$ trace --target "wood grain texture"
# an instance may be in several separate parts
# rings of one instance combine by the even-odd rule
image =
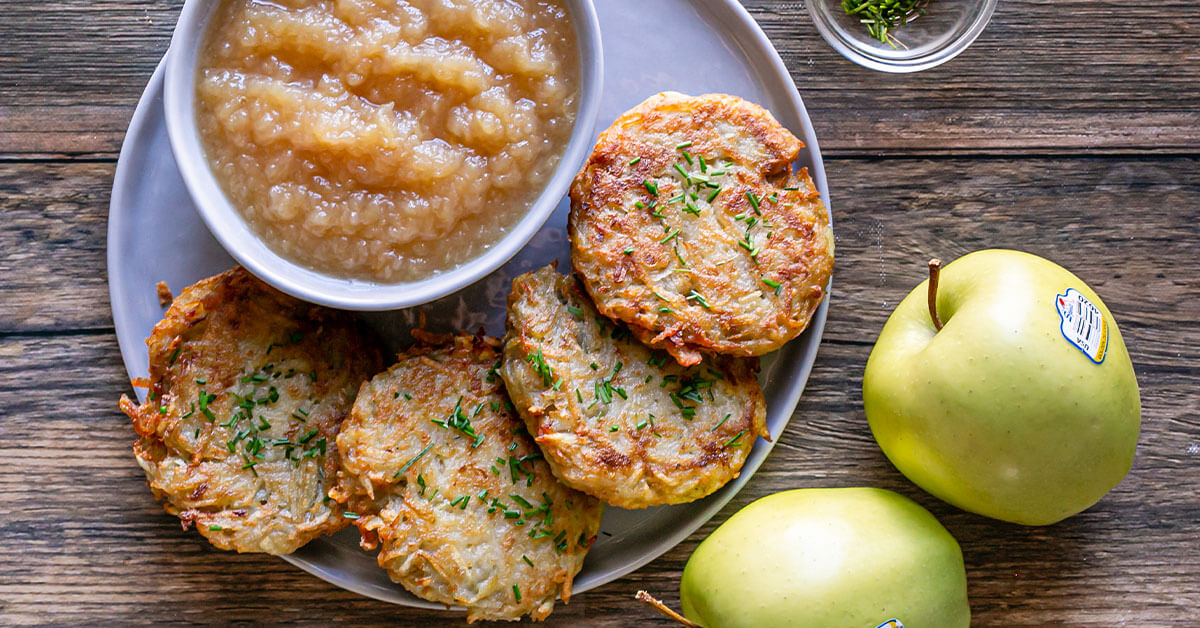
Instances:
[[[743,493],[698,534],[639,572],[577,598],[554,614],[549,625],[667,625],[631,599],[637,588],[651,589],[677,604],[677,579],[690,551],[715,525],[751,499],[779,490],[808,486],[878,485],[899,490],[930,508],[960,541],[967,559],[975,626],[1107,625],[1185,625],[1200,602],[1200,501],[1200,297],[1200,261],[1194,251],[1200,232],[1200,185],[1195,158],[995,158],[991,159],[835,159],[828,162],[835,211],[838,264],[830,319],[812,379],[788,431]],[[390,607],[334,588],[276,559],[221,553],[159,511],[129,453],[133,432],[114,402],[128,387],[110,326],[103,262],[109,163],[0,163],[0,213],[7,221],[0,238],[0,403],[4,428],[0,435],[0,624],[224,623],[253,618],[304,623],[444,623],[454,616]],[[1021,528],[958,512],[914,488],[888,465],[867,430],[859,393],[865,356],[890,310],[924,275],[923,261],[932,254],[948,259],[990,245],[1022,248],[1063,262],[1098,290],[1119,319],[1143,389],[1144,429],[1133,474],[1098,506],[1079,517],[1049,528]]]
[[[779,50],[809,108],[823,149],[828,155],[1005,153],[1022,152],[1154,152],[1195,154],[1200,142],[1200,112],[1195,93],[1200,81],[1200,17],[1193,0],[1166,0],[1148,5],[1089,0],[1003,0],[986,31],[964,54],[939,68],[911,75],[881,75],[843,59],[819,37],[802,2],[746,0],[745,4]],[[179,0],[51,0],[33,3],[7,2],[0,34],[0,152],[28,156],[115,155],[136,100],[167,45],[180,5]]]
[[[743,492],[702,530],[643,569],[558,607],[547,626],[671,625],[632,599],[644,587],[678,606],[678,577],[691,551],[715,526],[754,498],[796,487],[873,485],[896,489],[930,508],[960,541],[966,558],[974,626],[1196,626],[1200,597],[1200,225],[1200,14],[1192,0],[1129,5],[1102,0],[1002,0],[990,27],[964,55],[935,70],[901,77],[872,73],[841,58],[819,38],[801,2],[744,0],[780,51],[814,119],[832,189],[838,259],[830,317],[813,376],[788,430]],[[105,230],[115,156],[140,92],[166,47],[181,0],[51,0],[4,4],[0,44],[0,558],[0,625],[139,625],[244,623],[454,625],[456,615],[390,606],[337,589],[275,558],[216,551],[155,504],[129,451],[134,433],[115,402],[129,387],[112,330],[105,267]],[[1143,429],[1132,474],[1096,507],[1059,525],[1028,529],[962,513],[919,491],[889,465],[867,430],[860,394],[862,370],[876,335],[893,307],[924,276],[927,257],[951,258],[987,246],[1020,248],[1061,262],[1098,290],[1120,322],[1142,388]]]
[[[274,558],[216,551],[194,533],[185,533],[154,502],[129,451],[133,435],[127,420],[115,410],[115,398],[127,388],[113,336],[100,333],[49,337],[11,337],[0,340],[0,405],[6,413],[0,442],[0,562],[0,623],[7,625],[102,623],[112,625],[179,622],[222,624],[244,620],[309,623],[450,623],[454,615],[393,607],[338,590]],[[1046,528],[1028,528],[995,522],[958,511],[918,491],[890,467],[869,436],[857,391],[869,344],[834,341],[824,343],[807,392],[792,423],[764,465],[736,501],[697,534],[641,571],[578,597],[554,613],[547,625],[617,626],[667,624],[631,599],[637,588],[650,589],[677,605],[677,579],[687,557],[704,534],[752,499],[779,490],[811,486],[879,485],[907,494],[931,509],[958,539],[965,552],[975,626],[1039,626],[1056,623],[1080,626],[1183,625],[1200,602],[1199,553],[1193,523],[1199,519],[1200,457],[1188,450],[1200,437],[1200,417],[1195,406],[1196,373],[1192,369],[1159,367],[1142,379],[1146,421],[1133,473],[1096,507],[1064,523]],[[1134,330],[1129,341],[1136,348],[1143,341]],[[1193,343],[1187,358],[1200,358]]]
[[[891,308],[925,273],[923,261],[933,255],[948,260],[975,249],[994,247],[1022,248],[1065,264],[1097,289],[1125,326],[1159,326],[1158,340],[1167,344],[1179,328],[1194,330],[1200,326],[1200,260],[1194,251],[1200,234],[1200,158],[1122,157],[1118,158],[828,159],[826,165],[832,196],[838,259],[835,275],[835,306],[857,326],[841,331],[832,327],[826,334],[841,340],[862,340],[880,328]],[[0,245],[0,334],[111,327],[105,267],[105,229],[113,163],[0,163],[0,213],[5,219]]]

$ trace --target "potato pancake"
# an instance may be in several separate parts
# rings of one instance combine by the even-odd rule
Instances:
[[[555,473],[565,484],[625,509],[686,502],[706,496],[737,476],[757,436],[770,438],[765,425],[765,403],[756,377],[757,361],[752,358],[710,357],[691,367],[681,367],[662,351],[651,350],[632,336],[626,328],[601,316],[574,278],[564,277],[549,266],[516,278],[509,299],[508,325],[502,374],[517,409]]]
[[[557,597],[569,602],[572,584],[599,529],[603,506],[597,500],[567,487],[556,480],[521,421],[515,417],[499,374],[498,340],[478,336],[439,337],[414,331],[421,342],[401,355],[398,363],[363,386],[337,441],[342,460],[342,479],[332,495],[350,507],[367,549],[380,545],[378,561],[393,580],[423,599],[466,607],[469,620],[515,620],[527,614],[537,621],[549,615]]]
[[[165,501],[164,509],[195,528],[219,549],[287,555],[319,535],[333,532],[347,525],[340,506],[326,497],[339,469],[335,438],[361,383],[382,368],[378,344],[353,315],[309,304],[278,292],[239,267],[189,286],[176,298],[147,340],[150,360],[149,393],[140,407],[124,395],[119,403],[140,437],[133,450],[155,496]]]
[[[758,356],[775,350],[802,332],[825,295],[833,267],[834,242],[828,214],[806,169],[791,170],[803,145],[763,108],[733,96],[714,94],[693,97],[663,92],[620,116],[599,138],[594,151],[572,184],[569,227],[573,263],[602,314],[626,323],[642,342],[666,350],[683,365],[697,364],[703,354]]]

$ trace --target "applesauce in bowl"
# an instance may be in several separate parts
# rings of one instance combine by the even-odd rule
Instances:
[[[551,214],[588,148],[599,96],[599,35],[593,8],[586,0],[226,0],[218,3],[191,1],[184,8],[167,63],[166,112],[173,151],[198,209],[216,236],[236,258],[269,283],[302,298],[357,310],[399,307],[432,300],[476,280],[513,255]]]

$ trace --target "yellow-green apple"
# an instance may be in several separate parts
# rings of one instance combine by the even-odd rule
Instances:
[[[1140,424],[1140,399],[1133,367],[1114,317],[1094,291],[1067,269],[1040,257],[1012,250],[985,250],[968,254],[940,269],[931,261],[931,275],[899,304],[883,328],[868,361],[863,380],[864,409],[875,439],[896,468],[922,489],[962,509],[998,519],[1028,525],[1049,525],[1089,508],[1122,480],[1132,466]]]
[[[681,599],[684,616],[706,628],[874,628],[894,619],[907,628],[966,628],[970,621],[964,563],[959,545],[937,519],[920,505],[892,491],[872,488],[795,489],[761,498],[736,513],[699,545],[686,564],[681,581]]]

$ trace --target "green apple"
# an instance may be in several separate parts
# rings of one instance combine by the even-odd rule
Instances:
[[[985,250],[971,253],[932,273],[935,299],[930,299],[929,280],[921,284],[900,303],[883,328],[868,361],[863,380],[864,409],[875,439],[896,468],[922,489],[962,509],[998,519],[1028,525],[1052,524],[1092,506],[1124,477],[1132,465],[1140,424],[1140,403],[1136,376],[1115,319],[1094,291],[1069,271],[1043,258],[1015,250]],[[937,329],[932,310],[945,325]]]
[[[685,617],[707,628],[830,628],[874,628],[894,618],[907,628],[958,628],[970,625],[964,564],[959,544],[926,509],[897,493],[875,488],[793,489],[759,499],[736,513],[700,544],[688,561],[681,580],[681,601]]]

